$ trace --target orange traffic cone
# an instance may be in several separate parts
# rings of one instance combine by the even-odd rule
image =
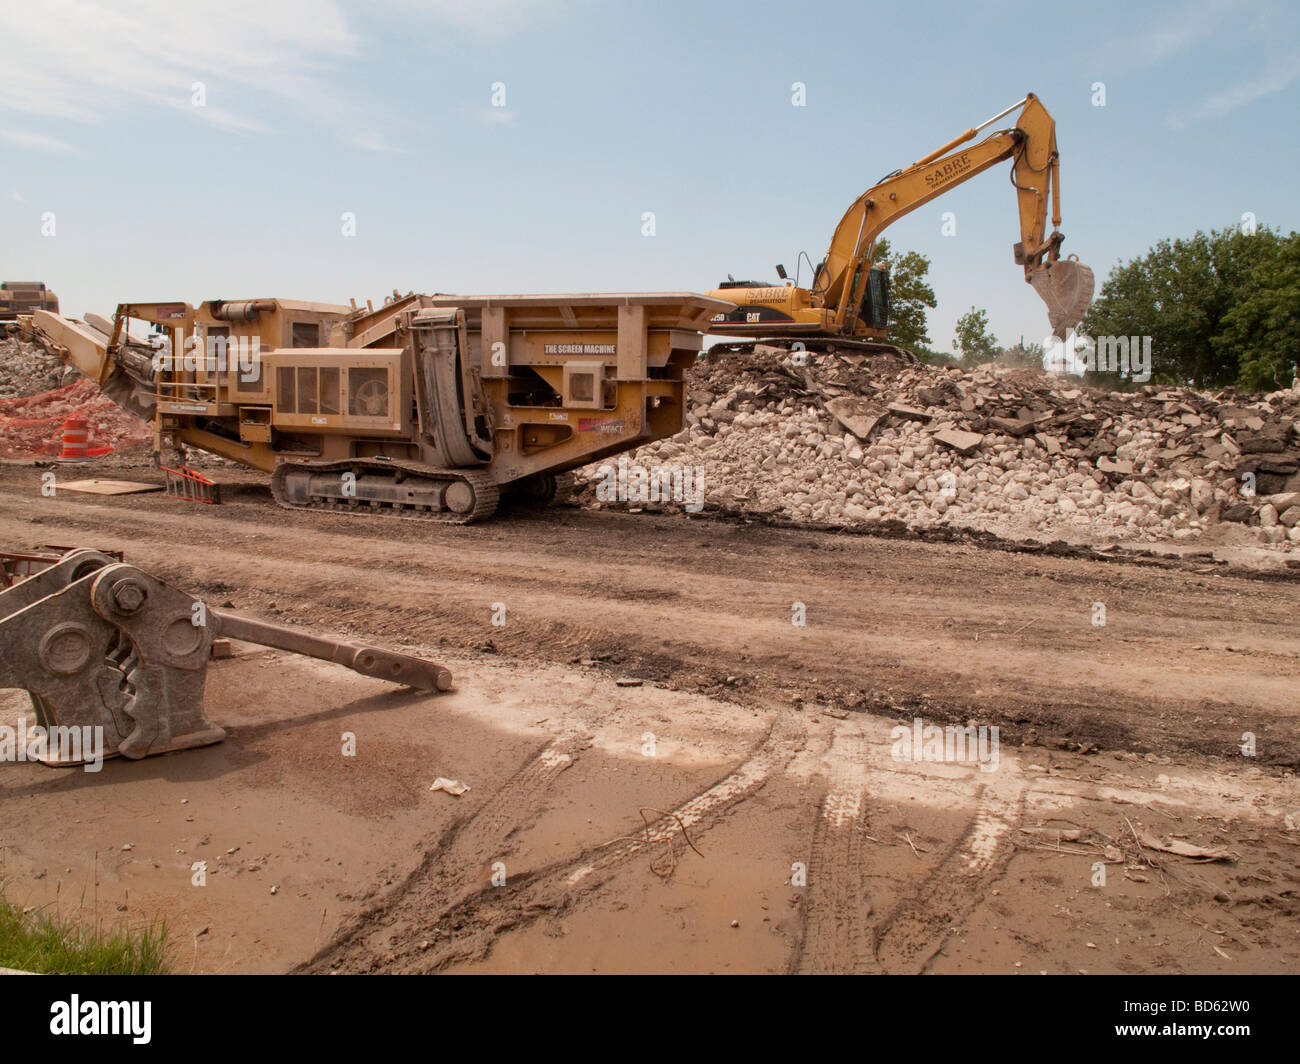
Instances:
[[[62,449],[59,455],[59,461],[79,462],[88,460],[88,419],[81,416],[70,416],[64,421],[62,441]]]

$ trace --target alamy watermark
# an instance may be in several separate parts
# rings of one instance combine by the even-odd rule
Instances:
[[[104,730],[102,726],[55,726],[48,728],[38,724],[28,728],[26,717],[21,717],[17,727],[0,724],[0,762],[32,762],[81,763],[86,772],[96,773],[102,769],[104,757]]]
[[[953,726],[925,725],[922,717],[915,717],[910,728],[902,723],[891,730],[891,757],[896,761],[959,763],[977,762],[981,771],[994,772],[999,766],[999,727],[981,725]]]
[[[151,1001],[122,1000],[118,1001],[81,1000],[78,994],[71,994],[69,1000],[56,1000],[50,1006],[50,1034],[57,1036],[130,1036],[134,1044],[141,1045],[149,1044],[151,1040]]]
[[[704,503],[704,476],[702,468],[662,464],[652,469],[631,462],[624,456],[619,458],[616,466],[606,463],[598,468],[600,479],[596,486],[596,499],[602,502],[642,503],[653,502],[674,502],[683,504],[685,510],[694,513],[702,511]]]
[[[195,372],[202,370],[208,373],[224,372],[228,369],[238,369],[241,381],[248,383],[258,381],[261,376],[260,337],[230,337],[208,336],[205,343],[196,336],[186,337],[181,354],[174,355],[169,337],[156,338],[157,349],[152,359],[153,372]]]
[[[1070,332],[1064,341],[1048,336],[1044,342],[1046,365],[1068,371],[1074,363],[1081,363],[1085,371],[1096,373],[1115,373],[1136,383],[1144,383],[1150,380],[1152,373],[1152,336],[1111,336],[1091,337],[1081,332]]]

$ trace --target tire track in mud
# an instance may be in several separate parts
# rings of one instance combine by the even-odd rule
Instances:
[[[484,870],[485,863],[496,859],[510,836],[539,812],[538,797],[589,745],[584,733],[566,733],[550,741],[499,788],[476,812],[452,825],[407,879],[350,922],[334,939],[297,970],[304,971],[326,971],[355,964],[366,970],[375,968],[377,959],[393,952],[390,936],[395,932],[395,908],[414,891],[419,891],[433,904],[445,907],[471,889]]]
[[[955,929],[985,900],[992,885],[1001,878],[1015,850],[1014,833],[1023,822],[1029,786],[1015,766],[1008,766],[1008,776],[984,783],[978,790],[976,812],[965,831],[916,891],[894,907],[876,928],[876,957],[886,974],[924,974]]]
[[[925,972],[952,932],[977,907],[1003,873],[1014,851],[1014,831],[1023,821],[1029,787],[1012,761],[992,781],[964,780],[925,773],[923,763],[910,769],[888,760],[888,744],[872,744],[855,724],[847,723],[838,728],[827,755],[827,784],[813,832],[804,933],[789,966],[790,972],[831,974],[868,973],[893,974]],[[872,924],[873,903],[865,884],[878,873],[865,846],[871,802],[903,797],[933,804],[938,787],[973,788],[974,816],[920,885]]]
[[[879,972],[869,922],[873,904],[864,888],[868,857],[863,853],[870,750],[859,726],[845,724],[836,729],[827,757],[829,763],[828,784],[819,806],[808,865],[809,888],[804,933],[788,968],[793,973],[823,974]]]
[[[504,887],[483,886],[484,853],[491,853],[494,840],[519,828],[523,818],[490,814],[486,807],[425,857],[420,869],[378,906],[367,912],[303,967],[302,971],[434,972],[453,963],[481,958],[489,952],[497,934],[545,916],[557,915],[595,891],[627,860],[653,847],[662,846],[686,829],[695,828],[692,839],[707,831],[715,819],[753,795],[802,748],[807,728],[796,713],[783,710],[744,761],[719,781],[670,810],[673,815],[659,818],[637,836],[619,836],[543,867],[509,876]],[[549,746],[507,784],[512,797],[499,808],[513,811],[522,788],[514,784],[548,757]],[[462,861],[470,871],[460,875],[455,889],[449,889],[447,875],[456,878],[455,862]],[[386,940],[379,944],[373,930],[381,924]]]

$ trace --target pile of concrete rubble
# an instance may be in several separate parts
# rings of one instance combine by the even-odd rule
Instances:
[[[691,407],[685,432],[635,451],[628,462],[648,469],[685,465],[703,477],[706,504],[734,511],[818,524],[847,525],[898,520],[913,528],[952,524],[1019,538],[1133,542],[1197,539],[1213,526],[1233,526],[1237,542],[1300,550],[1300,390],[1254,395],[1145,387],[1126,393],[1084,388],[1077,379],[987,363],[972,370],[914,365],[890,359],[807,353],[801,366],[781,351],[760,347],[750,356],[703,356],[692,373]],[[578,498],[589,505],[637,508],[655,505],[635,492],[610,501],[598,463],[579,472]]]
[[[37,345],[3,336],[4,326],[0,324],[0,399],[6,399],[29,396],[52,390],[74,379],[78,374],[56,357]]]
[[[87,419],[88,443],[91,449],[111,448],[118,450],[153,439],[150,426],[116,405],[89,380],[37,346],[11,337],[0,337],[0,459],[30,460],[57,456],[61,449],[64,421],[75,414]]]

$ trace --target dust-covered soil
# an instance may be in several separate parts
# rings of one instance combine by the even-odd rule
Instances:
[[[418,695],[328,665],[247,645],[208,668],[208,715],[229,731],[219,746],[85,772],[23,763],[0,765],[0,871],[11,899],[130,921],[167,918],[183,971],[1293,972],[1300,961],[1300,583],[1294,570],[1251,572],[1205,559],[1109,561],[903,537],[859,536],[712,519],[559,509],[467,527],[277,510],[259,476],[223,473],[224,504],[210,508],[149,496],[41,495],[41,469],[0,466],[0,550],[52,543],[107,548],[213,604],[266,619],[424,653],[453,669],[455,692]],[[933,755],[925,726],[997,727],[977,756]],[[0,725],[26,712],[25,695],[0,694]],[[437,776],[469,784],[462,797],[428,789]]]

